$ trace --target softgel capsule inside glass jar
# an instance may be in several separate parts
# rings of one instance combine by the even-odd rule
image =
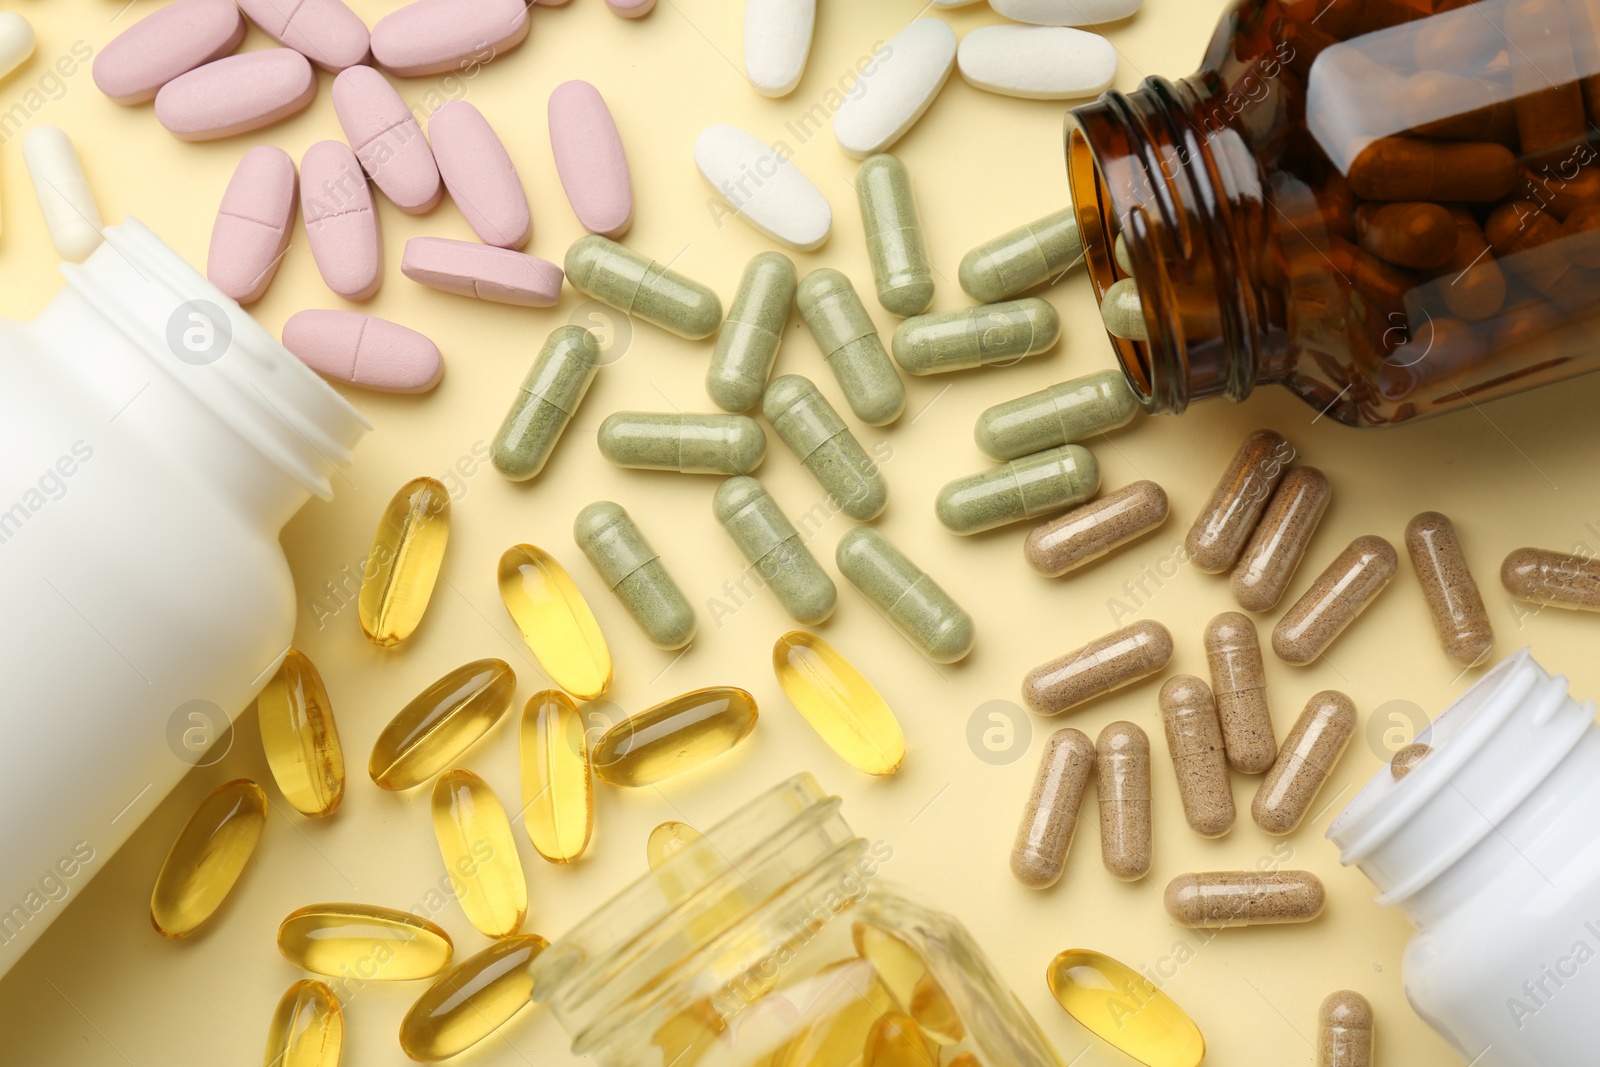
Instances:
[[[908,900],[882,877],[894,859],[892,847],[857,837],[839,814],[840,803],[807,774],[794,777],[761,796],[685,847],[585,920],[541,956],[534,968],[534,999],[545,1004],[573,1037],[573,1051],[607,1067],[743,1067],[858,1061],[882,1017],[898,1019],[896,1038],[942,1051],[944,1063],[970,1052],[982,1063],[1029,1067],[1061,1067],[1059,1057],[958,921]],[[907,1018],[918,1032],[905,1034]]]

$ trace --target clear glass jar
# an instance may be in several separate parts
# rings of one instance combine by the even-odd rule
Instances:
[[[1059,1067],[1062,1061],[959,922],[910,901],[879,877],[893,849],[855,836],[839,813],[840,803],[807,774],[790,779],[741,809],[605,905],[542,954],[534,965],[534,1000],[545,1004],[573,1037],[573,1051],[608,1067],[776,1067],[855,1062],[868,1041],[925,1041],[941,1050],[943,1063],[970,1051],[984,1067]]]

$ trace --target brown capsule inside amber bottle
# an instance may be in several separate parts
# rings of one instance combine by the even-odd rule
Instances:
[[[1255,626],[1249,617],[1237,612],[1224,612],[1213,618],[1207,626],[1204,637],[1216,706],[1228,761],[1234,769],[1247,774],[1262,774],[1272,766],[1278,752],[1266,691],[1265,666]]]
[[[1248,610],[1262,612],[1271,610],[1282,598],[1331,499],[1331,486],[1325,474],[1315,467],[1301,466],[1290,469],[1276,489],[1249,542],[1232,573],[1231,583],[1235,601]]]
[[[1326,690],[1313,695],[1280,748],[1277,759],[1260,784],[1252,805],[1252,816],[1260,828],[1273,835],[1285,835],[1294,831],[1304,819],[1317,795],[1346,748],[1357,726],[1357,711],[1349,697],[1337,691]]]
[[[1474,322],[1487,319],[1498,313],[1506,301],[1507,281],[1487,244],[1485,236],[1475,217],[1466,209],[1457,206],[1450,209],[1457,228],[1457,240],[1454,252],[1441,271],[1441,276],[1448,276],[1453,281],[1442,289],[1442,297],[1452,313],[1461,319]]]
[[[1363,204],[1355,213],[1356,234],[1362,249],[1400,267],[1423,269],[1439,267],[1451,257],[1457,242],[1457,231],[1453,218],[1445,207],[1434,203],[1400,202],[1381,204]]]
[[[1514,597],[1548,606],[1600,612],[1600,560],[1590,557],[1567,554],[1534,548],[1520,548],[1507,555],[1500,570],[1503,587]]]
[[[1358,992],[1340,989],[1326,997],[1320,1005],[1318,1017],[1318,1067],[1372,1067],[1374,1060],[1374,1013],[1370,1002]]]
[[[1164,523],[1169,513],[1167,493],[1153,481],[1142,480],[1106,495],[1035,527],[1024,542],[1024,555],[1030,566],[1041,575],[1057,577],[1101,558],[1152,532]]]
[[[1351,163],[1347,177],[1354,192],[1363,199],[1384,201],[1487,202],[1497,201],[1511,192],[1517,177],[1516,157],[1503,145],[1488,143],[1447,143],[1387,136],[1371,142]]]
[[[1200,678],[1187,674],[1174,676],[1164,684],[1159,695],[1159,705],[1183,808],[1190,827],[1203,837],[1219,837],[1232,829],[1236,816],[1224,742],[1216,705],[1211,691]]]
[[[1165,626],[1157,622],[1145,620],[1103,636],[1063,656],[1034,668],[1023,680],[1022,693],[1026,705],[1039,714],[1056,715],[1163,669],[1170,660],[1173,649],[1172,636]]]
[[[1295,454],[1293,447],[1281,435],[1269,430],[1258,430],[1246,438],[1189,531],[1185,543],[1191,561],[1205,573],[1220,573],[1233,567],[1253,531],[1275,488]]]
[[[1324,571],[1306,592],[1280,619],[1273,631],[1272,644],[1275,651],[1285,662],[1302,666],[1317,659],[1345,629],[1389,584],[1398,566],[1398,557],[1392,545],[1380,536],[1368,535],[1356,538]]]
[[[1178,922],[1188,927],[1217,929],[1240,926],[1284,924],[1310,921],[1321,915],[1325,902],[1325,888],[1311,871],[1229,871],[1188,874],[1177,877],[1166,888],[1164,898],[1165,909]]]
[[[1481,660],[1491,649],[1493,642],[1492,627],[1481,594],[1467,564],[1455,527],[1449,518],[1437,512],[1423,512],[1414,517],[1406,528],[1406,546],[1420,583],[1442,647],[1451,660],[1462,666],[1470,666]]]
[[[1064,728],[1053,733],[1046,742],[1030,796],[1024,810],[1010,858],[1012,872],[1019,882],[1033,888],[1043,889],[1055,884],[1060,878],[1075,833],[1082,801],[1088,781],[1095,767],[1096,747],[1084,733],[1072,728]]]
[[[1096,744],[1096,776],[1103,864],[1112,875],[1124,881],[1137,881],[1150,871],[1153,855],[1151,804],[1151,763],[1149,738],[1138,725],[1125,721],[1116,721],[1102,729]]]

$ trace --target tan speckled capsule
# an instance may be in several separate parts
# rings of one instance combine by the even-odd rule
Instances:
[[[1235,822],[1236,814],[1218,713],[1211,691],[1201,679],[1192,675],[1178,675],[1168,680],[1160,691],[1159,704],[1181,800],[1188,823],[1195,832],[1205,837],[1218,837],[1228,832]]]
[[[1022,695],[1028,707],[1039,714],[1056,715],[1163,669],[1171,659],[1174,641],[1167,628],[1158,622],[1145,620],[1103,636],[1063,656],[1034,668],[1023,680]]]
[[[1302,596],[1279,620],[1272,633],[1272,646],[1281,659],[1291,664],[1304,665],[1316,660],[1339,635],[1389,584],[1398,566],[1397,554],[1389,541],[1374,535],[1365,535],[1354,540],[1322,573]]]
[[[1010,861],[1013,874],[1024,885],[1039,889],[1047,888],[1059,880],[1076,830],[1081,804],[1089,778],[1095,766],[1095,746],[1083,732],[1065,727],[1047,738],[1032,791],[1019,826]]]
[[[1139,726],[1126,720],[1110,723],[1101,731],[1096,744],[1096,775],[1103,864],[1110,873],[1123,881],[1137,881],[1148,873],[1152,863],[1151,770],[1149,738]]]
[[[1211,620],[1205,631],[1204,639],[1219,718],[1229,765],[1244,774],[1262,774],[1271,767],[1278,753],[1266,691],[1265,669],[1255,626],[1250,618],[1238,612],[1224,612]]]
[[[1276,761],[1260,784],[1252,805],[1252,815],[1256,823],[1269,834],[1284,835],[1291,833],[1300,825],[1316,796],[1346,748],[1357,725],[1357,711],[1349,697],[1335,690],[1324,690],[1311,698],[1281,747]]]
[[[1358,992],[1341,989],[1329,995],[1320,1005],[1318,1019],[1318,1067],[1372,1067],[1374,1054],[1374,1014],[1370,1002]]]
[[[1220,573],[1234,566],[1277,485],[1295,454],[1294,448],[1281,435],[1269,430],[1257,430],[1245,439],[1188,533],[1185,544],[1192,562],[1205,573]]]
[[[1422,588],[1441,644],[1447,656],[1460,666],[1471,666],[1487,655],[1493,643],[1492,627],[1476,582],[1470,572],[1454,526],[1448,517],[1436,512],[1424,512],[1414,517],[1406,528],[1405,543]]]
[[[1179,923],[1189,927],[1217,929],[1241,926],[1299,923],[1311,921],[1321,915],[1325,902],[1325,889],[1319,878],[1307,871],[1229,871],[1188,874],[1177,877],[1167,886],[1164,897],[1165,910]]]
[[[1533,548],[1520,548],[1509,554],[1504,561],[1501,570],[1502,584],[1512,596],[1544,605],[1568,609],[1600,611],[1600,559]]]
[[[1282,598],[1331,499],[1331,486],[1323,472],[1312,466],[1290,468],[1275,491],[1255,531],[1232,573],[1231,583],[1235,601],[1248,610],[1262,612],[1271,610]]]
[[[1392,777],[1396,780],[1403,779],[1431,754],[1432,750],[1430,746],[1424,743],[1411,743],[1399,749],[1391,759],[1390,766]]]
[[[1030,566],[1041,574],[1055,578],[1101,558],[1157,529],[1169,515],[1169,503],[1165,491],[1153,481],[1136,482],[1035,527],[1024,542],[1024,555]]]

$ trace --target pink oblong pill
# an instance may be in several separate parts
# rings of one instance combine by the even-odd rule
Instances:
[[[312,309],[296,313],[283,325],[282,343],[314,371],[338,381],[377,391],[415,394],[433,389],[443,375],[443,361],[437,346],[422,334],[386,320],[347,310]]]
[[[531,214],[517,171],[499,138],[477,108],[461,99],[444,103],[431,117],[428,130],[435,158],[445,186],[472,228],[485,243],[520,250],[531,237]]]
[[[353,301],[365,300],[376,292],[381,282],[381,233],[366,177],[352,150],[342,142],[327,140],[311,145],[301,159],[301,199],[307,237],[320,274],[331,290]]]
[[[257,129],[297,113],[309,105],[316,91],[316,76],[309,61],[297,51],[287,48],[275,48],[227,56],[185,73],[164,85],[156,95],[155,114],[162,125],[181,140],[198,141],[227,137]]]
[[[423,285],[449,293],[501,303],[530,307],[550,307],[559,301],[564,272],[557,264],[529,255],[491,245],[434,237],[416,237],[407,241],[401,264],[402,273]]]
[[[414,116],[382,73],[371,67],[354,65],[335,77],[332,90],[333,104],[346,137],[368,175],[396,206],[410,214],[423,214],[435,208],[444,192],[434,155]]]
[[[649,14],[656,5],[656,0],[607,0],[608,6],[614,14],[624,18],[639,18]]]
[[[483,64],[521,44],[530,29],[527,9],[522,0],[417,0],[381,18],[371,30],[371,49],[377,63],[396,75],[410,77],[430,75]]]
[[[262,144],[244,154],[223,195],[211,236],[206,272],[208,279],[227,295],[244,305],[259,299],[273,279],[289,241],[297,200],[297,175],[293,160],[280,148]]]
[[[250,20],[276,41],[301,53],[317,66],[334,73],[363,62],[369,54],[370,33],[361,18],[340,0],[235,0]]]
[[[101,91],[118,104],[137,104],[153,99],[164,84],[185,73],[231,53],[242,43],[246,28],[243,18],[232,0],[175,0],[122,32],[102,49],[92,63],[92,78]]]
[[[620,238],[632,224],[633,197],[627,156],[612,115],[599,91],[586,81],[574,80],[558,85],[549,98],[548,115],[551,144],[556,167],[568,199],[581,224],[589,231],[613,238]]]

